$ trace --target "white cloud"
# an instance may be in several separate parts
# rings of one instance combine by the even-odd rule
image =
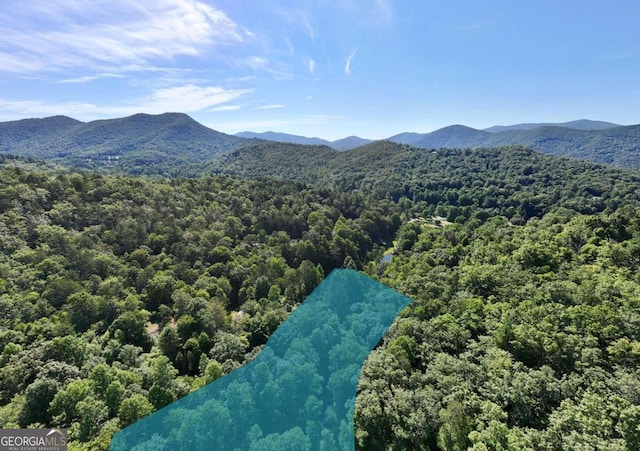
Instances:
[[[357,52],[358,51],[353,51],[348,57],[346,61],[344,70],[347,75],[351,75],[351,64],[352,60],[356,54]]]
[[[248,68],[258,72],[264,72],[270,74],[275,80],[290,80],[294,78],[292,74],[288,72],[286,67],[278,63],[273,63],[268,58],[261,56],[254,56],[256,55],[235,60],[235,65],[240,68]]]
[[[211,47],[240,42],[247,38],[247,33],[227,16],[224,12],[197,0],[169,0],[135,1],[131,0],[87,1],[69,0],[65,1],[31,0],[21,5],[15,2],[1,2],[0,7],[0,71],[20,73],[78,68],[91,69],[106,72],[113,71],[127,65],[139,65],[146,66],[157,60],[169,61],[178,56],[188,55],[192,56],[201,55]]]
[[[257,110],[276,109],[277,109],[286,107],[282,104],[270,104],[272,105],[268,105],[260,106],[253,109]]]
[[[204,110],[219,105],[226,103],[252,91],[251,89],[246,89],[232,90],[219,87],[202,87],[191,85],[181,86],[155,90],[152,95],[141,100],[141,106],[144,112],[157,113],[161,113],[169,111],[186,112],[191,112]]]
[[[101,73],[103,74],[98,74],[90,76],[86,76],[59,80],[58,83],[84,83],[100,79],[111,78],[124,78],[123,74]]]
[[[266,57],[258,56],[250,56],[245,58],[237,60],[236,64],[241,67],[247,67],[252,69],[256,71],[261,70],[266,70],[269,65],[269,61]]]
[[[231,111],[240,110],[245,105],[224,105],[216,107],[210,108],[206,111],[220,112],[225,111]]]
[[[7,120],[28,117],[43,117],[62,114],[83,120],[90,120],[102,118],[125,116],[142,112],[150,114],[159,114],[167,112],[180,112],[189,113],[217,108],[229,110],[236,109],[236,105],[225,106],[224,104],[253,91],[249,89],[233,90],[213,86],[209,87],[203,87],[192,85],[186,85],[154,90],[152,94],[129,102],[125,104],[105,105],[98,105],[91,103],[68,102],[52,103],[6,99],[0,98],[0,120]]]

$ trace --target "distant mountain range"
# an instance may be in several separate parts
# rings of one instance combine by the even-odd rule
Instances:
[[[373,140],[366,139],[355,136],[351,136],[341,139],[333,141],[329,141],[324,139],[314,137],[310,138],[302,136],[273,132],[271,131],[260,133],[246,131],[235,134],[235,136],[246,138],[253,138],[286,143],[309,145],[325,145],[340,151],[345,151],[371,143]]]
[[[293,155],[308,152],[307,146],[311,146],[313,154],[320,158],[329,151],[354,149],[372,142],[353,136],[332,142],[320,139],[271,132],[265,133],[244,132],[234,136],[216,131],[200,124],[187,115],[179,113],[167,113],[159,115],[138,114],[124,118],[94,121],[85,123],[65,116],[57,116],[41,119],[29,119],[0,123],[0,153],[30,157],[70,166],[91,169],[114,169],[136,174],[141,173],[171,175],[200,173],[203,166],[219,155],[249,146],[256,146],[266,152],[271,148],[285,149]],[[453,125],[428,133],[403,133],[390,137],[388,141],[426,149],[496,147],[514,145],[523,145],[543,153],[605,163],[640,170],[640,125],[620,126],[605,122],[581,120],[558,125],[522,124],[504,127],[490,127],[491,131],[475,129],[461,125]]]
[[[602,130],[610,128],[620,127],[622,125],[601,121],[595,121],[584,119],[561,123],[523,123],[506,126],[496,125],[483,130],[494,133],[512,130],[530,130],[541,127],[550,126],[569,128],[579,130]]]
[[[480,130],[462,125],[453,125],[428,133],[405,132],[387,138],[388,141],[430,149],[495,147],[509,145],[524,145],[543,153],[576,158],[608,164],[640,169],[640,126],[623,126],[608,122],[582,119],[574,121],[561,123],[525,123],[506,126],[495,126]],[[273,132],[260,133],[242,132],[235,136],[296,144],[315,145],[325,145],[341,151],[347,150],[365,145],[373,141],[357,137],[351,137],[333,142],[321,139]]]
[[[516,129],[499,132],[489,132],[458,125],[452,125],[427,134],[403,133],[389,138],[390,141],[424,148],[437,149],[445,147],[450,148],[488,148],[509,145],[523,145],[543,153],[576,158],[640,170],[640,125],[624,126],[599,130],[582,130],[553,126],[544,126],[532,129]]]
[[[260,133],[244,131],[234,135],[243,138],[254,138],[279,142],[308,145],[326,145],[340,151],[344,151],[371,143],[373,140],[352,136],[335,141],[331,141],[315,137],[308,137],[270,131]],[[574,121],[561,123],[526,123],[504,126],[499,125],[487,128],[482,131],[494,133],[513,130],[530,130],[547,126],[563,127],[578,130],[602,130],[621,126],[608,122],[583,119]],[[471,134],[477,130],[459,125],[454,125],[437,131],[443,130],[445,136],[437,145],[430,145],[424,147],[465,147],[468,140],[476,138]],[[406,132],[387,139],[396,142],[402,142],[412,144],[419,142],[426,134]],[[451,138],[446,137],[451,134]]]

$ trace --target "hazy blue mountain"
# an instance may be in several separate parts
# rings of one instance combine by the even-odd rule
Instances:
[[[414,146],[428,148],[447,148],[476,147],[492,135],[491,133],[475,129],[461,125],[454,125],[442,128],[430,133],[423,134],[413,133],[404,133],[390,137],[388,140],[393,142],[412,145]]]
[[[369,144],[374,141],[356,136],[350,136],[337,140],[330,143],[329,146],[339,151],[344,151],[352,149]]]
[[[602,163],[611,164],[640,170],[640,125],[622,126],[600,130],[580,130],[563,127],[551,126],[538,127],[530,130],[510,130],[492,133],[463,126],[455,125],[424,134],[404,133],[389,138],[390,141],[429,149],[450,148],[468,148],[491,147],[514,145],[524,145],[543,153],[576,158]]]
[[[523,123],[505,126],[497,125],[482,130],[489,132],[495,133],[512,130],[530,130],[546,126],[552,126],[569,128],[579,130],[602,130],[610,128],[620,127],[621,125],[603,121],[594,121],[585,119],[561,123]]]
[[[355,136],[351,136],[341,139],[335,141],[331,141],[314,137],[309,137],[269,131],[260,133],[245,131],[236,134],[236,136],[244,138],[253,138],[271,141],[287,143],[309,145],[325,145],[341,151],[352,149],[372,142],[373,141]]]

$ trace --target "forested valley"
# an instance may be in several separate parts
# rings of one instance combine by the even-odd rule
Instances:
[[[98,173],[45,166],[33,161],[3,157],[0,180],[0,428],[65,426],[74,450],[105,450],[118,430],[240,367],[258,354],[270,335],[335,267],[356,269],[413,299],[363,366],[355,406],[356,448],[364,450],[440,449],[445,450],[635,450],[640,449],[640,181],[637,173],[574,160],[540,155],[526,148],[426,150],[384,141],[339,154],[326,148],[267,143],[231,150],[196,169],[175,172],[191,178]]]

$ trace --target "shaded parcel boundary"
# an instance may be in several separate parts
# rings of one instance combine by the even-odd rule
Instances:
[[[409,298],[355,271],[339,269],[332,272],[271,336],[262,352],[251,362],[115,434],[110,449],[114,451],[137,450],[296,450],[354,450],[353,412],[357,385],[363,362],[382,337],[400,311],[411,302]]]

